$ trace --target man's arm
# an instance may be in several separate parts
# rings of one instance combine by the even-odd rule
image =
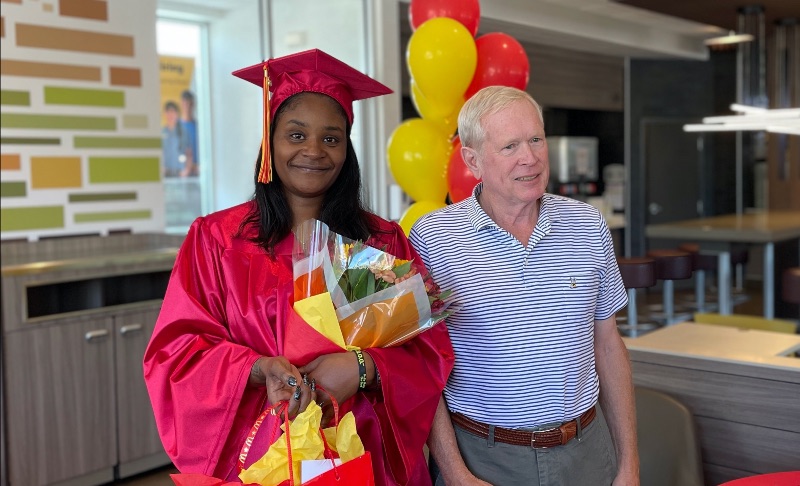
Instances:
[[[615,316],[595,322],[595,335],[594,339],[596,367],[600,384],[600,404],[612,435],[618,461],[617,476],[613,482],[615,486],[639,484],[639,462],[636,433],[636,414],[631,369],[627,350],[617,330]]]
[[[439,402],[434,418],[430,435],[428,441],[429,450],[441,472],[447,486],[470,485],[480,486],[482,485],[491,486],[491,485],[473,476],[466,466],[460,454],[448,410],[443,396]]]

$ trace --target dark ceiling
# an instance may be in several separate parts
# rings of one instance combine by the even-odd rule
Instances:
[[[693,21],[716,26],[728,30],[737,30],[737,10],[748,5],[760,5],[764,8],[765,24],[767,31],[771,31],[776,20],[791,18],[800,19],[800,0],[761,0],[750,2],[743,0],[615,0],[619,3]]]

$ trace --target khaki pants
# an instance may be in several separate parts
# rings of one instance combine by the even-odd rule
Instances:
[[[458,446],[466,465],[475,476],[496,486],[587,486],[610,485],[616,474],[616,458],[609,430],[599,406],[597,406],[597,415],[594,421],[575,438],[563,446],[539,449],[496,442],[490,443],[488,439],[479,437],[464,430],[454,424]],[[446,486],[435,464],[431,461],[432,478],[436,486]]]

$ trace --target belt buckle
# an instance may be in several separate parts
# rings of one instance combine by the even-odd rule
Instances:
[[[536,442],[535,435],[536,433],[547,432],[551,432],[551,431],[560,429],[560,424],[559,426],[548,428],[549,429],[539,430],[531,432],[531,447],[534,448],[551,448],[548,446],[536,446]]]

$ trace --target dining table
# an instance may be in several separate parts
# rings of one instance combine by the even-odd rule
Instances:
[[[668,239],[695,242],[699,244],[701,252],[717,254],[718,260],[718,290],[719,310],[720,314],[732,314],[732,276],[730,260],[730,246],[738,243],[763,245],[763,316],[771,320],[775,315],[775,243],[798,240],[798,254],[800,254],[800,210],[768,210],[738,214],[732,214],[647,225],[644,232],[648,238]]]

